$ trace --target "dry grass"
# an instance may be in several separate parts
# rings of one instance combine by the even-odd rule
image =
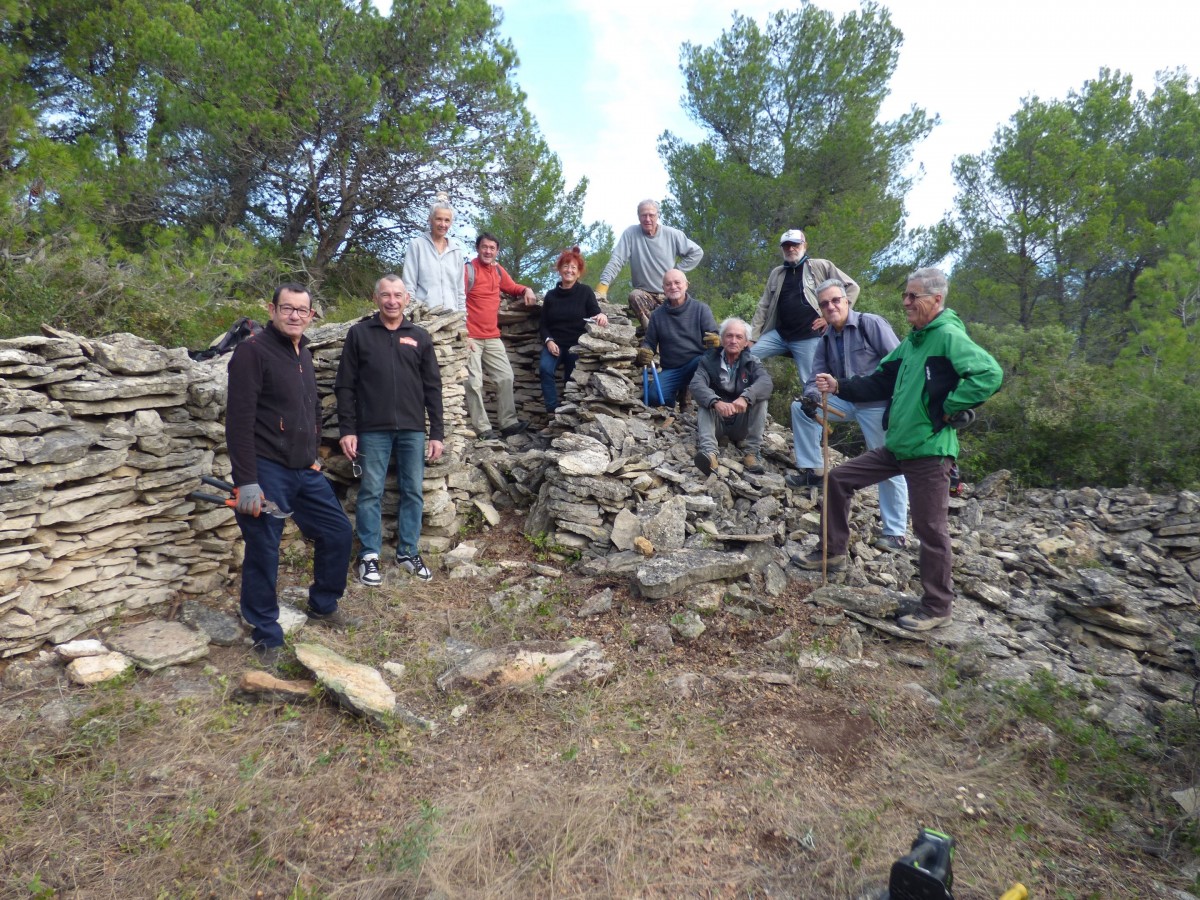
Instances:
[[[788,652],[767,652],[761,642],[790,626],[793,651],[835,643],[838,631],[814,625],[797,595],[777,617],[720,624],[692,645],[653,655],[634,647],[632,623],[667,620],[672,602],[649,605],[619,590],[614,612],[581,624],[570,611],[598,586],[566,577],[548,607],[518,617],[494,614],[483,600],[497,584],[438,579],[428,586],[407,581],[355,592],[349,602],[369,620],[357,634],[316,636],[350,657],[373,665],[392,658],[409,667],[397,689],[402,705],[441,724],[437,735],[369,727],[324,702],[295,706],[238,704],[230,685],[248,661],[244,651],[217,650],[207,671],[195,666],[89,691],[52,687],[0,707],[0,892],[16,897],[277,897],[300,898],[489,897],[859,897],[886,884],[888,870],[923,824],[951,833],[957,841],[955,896],[962,900],[992,898],[1019,879],[1038,897],[1154,897],[1153,882],[1188,887],[1175,866],[1194,851],[1195,823],[1183,823],[1162,796],[1193,778],[1198,728],[1181,719],[1171,747],[1132,753],[1071,728],[1072,700],[1044,687],[1017,698],[956,683],[950,660],[938,656],[922,671],[890,663],[891,642],[868,637],[866,654],[883,665],[844,674],[799,669]],[[477,644],[576,634],[599,640],[617,668],[610,682],[565,693],[446,697],[434,683],[448,661],[447,636]],[[724,671],[793,671],[796,687],[720,679]],[[533,553],[507,530],[488,543],[493,560]],[[684,672],[708,676],[699,696],[683,698],[670,682]],[[944,700],[938,710],[917,702],[901,685],[917,680]],[[1027,716],[1052,720],[1056,743]],[[463,702],[469,712],[455,721],[449,711]]]

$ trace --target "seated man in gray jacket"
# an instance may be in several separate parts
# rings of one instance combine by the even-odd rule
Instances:
[[[850,308],[845,283],[830,277],[816,288],[821,312],[829,325],[818,340],[814,361],[814,373],[829,373],[842,380],[874,372],[881,362],[900,342],[887,320],[875,314],[856,312]],[[821,452],[820,394],[817,389],[814,374],[803,387],[803,399],[792,403],[791,418],[798,473],[789,473],[784,479],[789,487],[803,488],[820,484],[824,465]],[[907,550],[906,533],[908,499],[907,484],[901,475],[879,483],[879,499],[883,534],[875,543],[876,548],[892,552]],[[873,449],[884,445],[886,438],[884,423],[887,401],[848,402],[836,396],[828,396],[829,408],[844,415],[843,421],[858,421],[867,447]]]
[[[769,399],[773,388],[772,378],[758,359],[747,351],[749,326],[740,318],[728,318],[720,326],[721,347],[709,350],[702,356],[690,384],[690,390],[697,405],[697,452],[694,458],[695,465],[706,475],[718,470],[717,445],[721,435],[741,444],[744,451],[743,465],[747,472],[760,474],[764,471],[759,458]]]

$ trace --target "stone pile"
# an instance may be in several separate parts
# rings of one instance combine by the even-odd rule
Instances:
[[[209,507],[200,510],[185,494],[199,487],[200,474],[229,471],[224,451],[225,360],[194,363],[184,350],[167,350],[131,335],[120,334],[93,341],[47,327],[46,334],[0,341],[0,630],[0,657],[22,653],[46,641],[63,642],[122,610],[135,610],[163,603],[178,592],[199,596],[224,584],[237,560],[237,529],[229,509]]]

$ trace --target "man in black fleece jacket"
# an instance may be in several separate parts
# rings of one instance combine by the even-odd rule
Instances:
[[[319,469],[318,452],[321,430],[321,415],[312,359],[304,334],[314,314],[310,293],[299,283],[287,283],[277,288],[268,309],[269,322],[264,330],[238,346],[229,363],[228,397],[225,429],[233,481],[238,487],[237,520],[246,544],[242,570],[241,613],[251,627],[255,651],[266,666],[275,665],[283,642],[276,591],[280,541],[285,521],[261,513],[264,498],[288,511],[305,537],[314,542],[313,581],[309,589],[308,614],[311,621],[330,627],[351,627],[361,623],[338,607],[345,588],[352,541],[352,528],[330,485]]]
[[[362,479],[356,502],[356,526],[361,547],[357,570],[359,581],[370,586],[381,584],[381,501],[391,456],[396,455],[399,494],[396,560],[401,569],[427,582],[433,577],[418,551],[423,509],[424,460],[436,461],[443,453],[444,429],[440,371],[429,333],[403,317],[411,297],[399,276],[389,274],[378,279],[373,296],[379,312],[365,321],[355,324],[347,334],[335,383],[341,448],[350,461],[361,460]],[[429,443],[425,442],[426,413],[429,419]]]

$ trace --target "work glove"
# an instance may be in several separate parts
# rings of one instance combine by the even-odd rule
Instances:
[[[703,346],[708,349],[715,349],[721,347],[721,340],[719,334],[715,332],[704,332],[703,337]]]
[[[818,401],[810,395],[806,395],[801,397],[799,401],[801,405],[803,413],[811,419],[816,420],[818,411],[820,407]]]
[[[635,358],[635,367],[642,368],[652,363],[654,357],[654,353],[650,348],[644,347],[640,347],[637,351]]]
[[[243,514],[257,517],[262,509],[263,493],[261,487],[256,483],[251,483],[237,488],[236,512]]]
[[[595,294],[598,299],[608,300],[607,299],[608,284],[602,283],[596,287]]]
[[[952,428],[958,431],[965,429],[971,426],[975,420],[976,416],[974,409],[966,409],[944,417],[945,422]]]

